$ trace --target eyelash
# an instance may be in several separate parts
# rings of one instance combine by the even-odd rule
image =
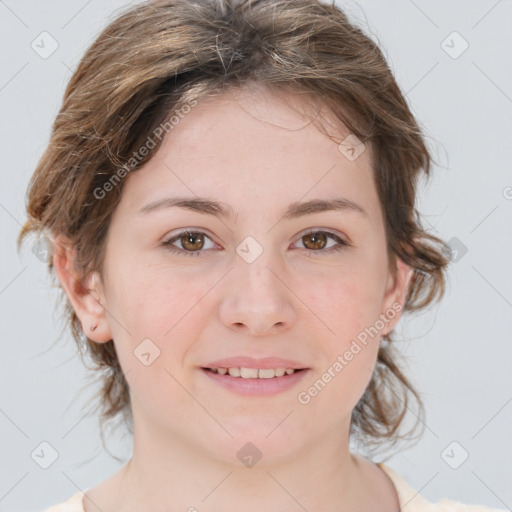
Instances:
[[[302,234],[299,240],[308,235],[321,233],[326,235],[338,243],[339,245],[328,248],[327,250],[323,249],[317,250],[305,249],[310,257],[315,257],[320,256],[326,253],[329,254],[336,252],[342,251],[351,246],[352,245],[333,233],[327,231],[317,230],[311,230]],[[204,235],[211,240],[211,237],[202,231],[194,231],[184,230],[161,244],[169,251],[182,256],[200,256],[200,252],[206,252],[203,250],[191,251],[187,251],[183,249],[175,248],[172,244],[174,241],[179,240],[182,235],[195,235],[199,234]]]

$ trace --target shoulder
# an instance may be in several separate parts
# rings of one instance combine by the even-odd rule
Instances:
[[[49,507],[42,512],[84,512],[83,501],[84,492],[79,491],[67,500],[59,504]]]
[[[460,502],[445,498],[432,505],[432,512],[506,512],[506,509],[499,509],[491,508],[481,505],[472,504],[468,504]]]
[[[507,512],[506,509],[493,509],[485,506],[468,504],[445,498],[434,503],[421,496],[419,492],[409,486],[405,480],[389,467],[381,463],[376,465],[383,470],[393,483],[397,492],[401,512]]]

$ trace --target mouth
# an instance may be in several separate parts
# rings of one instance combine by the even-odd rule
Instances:
[[[221,375],[228,375],[232,377],[247,379],[263,379],[278,378],[294,374],[294,373],[306,370],[306,368],[292,369],[294,368],[260,368],[238,367],[232,367],[228,368],[222,367],[217,368],[201,368],[204,370]]]
[[[212,368],[202,367],[200,368],[204,375],[217,384],[233,393],[246,396],[268,396],[284,392],[295,386],[308,372],[310,368],[286,368],[280,367],[276,368],[224,367]]]

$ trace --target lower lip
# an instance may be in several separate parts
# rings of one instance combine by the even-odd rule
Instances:
[[[238,394],[246,396],[271,396],[290,389],[300,381],[308,371],[308,369],[297,371],[290,375],[285,375],[281,377],[265,378],[246,378],[229,376],[229,374],[223,375],[201,368],[201,371],[211,379],[222,386]]]

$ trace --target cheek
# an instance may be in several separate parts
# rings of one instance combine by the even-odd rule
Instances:
[[[135,342],[141,337],[154,337],[163,347],[172,338],[182,325],[188,324],[202,298],[213,285],[207,278],[203,279],[194,278],[187,272],[180,268],[157,265],[147,265],[137,269],[128,267],[123,271],[117,271],[117,276],[127,275],[132,277],[125,280],[117,279],[117,283],[112,284],[115,291],[116,310],[128,325]]]
[[[201,301],[213,284],[206,280],[194,280],[175,269],[154,269],[151,271],[139,272],[131,279],[129,289],[122,290],[117,300],[116,309],[119,321],[126,325],[126,330],[116,325],[113,331],[116,349],[122,369],[132,391],[147,408],[152,409],[152,414],[161,415],[161,406],[173,402],[173,407],[190,406],[190,397],[180,385],[184,380],[184,362],[194,340],[199,337],[207,318],[201,307]]]
[[[322,331],[317,337],[316,343],[324,356],[313,378],[304,386],[302,398],[310,400],[313,407],[319,411],[327,409],[332,410],[332,421],[339,421],[348,415],[360,399],[370,380],[374,369],[380,343],[378,332],[372,329],[380,312],[379,296],[374,285],[360,278],[359,273],[328,281],[312,290],[311,286],[303,289],[307,298],[306,303],[318,318],[313,319]]]
[[[318,319],[319,327],[326,330],[325,338],[334,348],[341,349],[355,337],[367,328],[373,325],[378,317],[382,303],[382,295],[377,274],[352,266],[349,270],[341,270],[336,276],[332,271],[329,276],[324,276],[313,281],[309,280],[302,283],[302,292],[298,295],[305,298],[304,303]]]
[[[206,280],[192,280],[189,275],[176,269],[149,267],[141,267],[138,271],[125,265],[124,269],[118,267],[114,278],[110,281],[112,301],[109,305],[112,316],[110,323],[117,354],[127,379],[139,393],[150,397],[154,389],[169,389],[169,383],[173,381],[169,373],[179,378],[185,356],[190,348],[191,340],[197,339],[204,327],[207,315],[202,314],[201,301],[213,284]],[[124,274],[132,277],[128,280],[120,279]]]

